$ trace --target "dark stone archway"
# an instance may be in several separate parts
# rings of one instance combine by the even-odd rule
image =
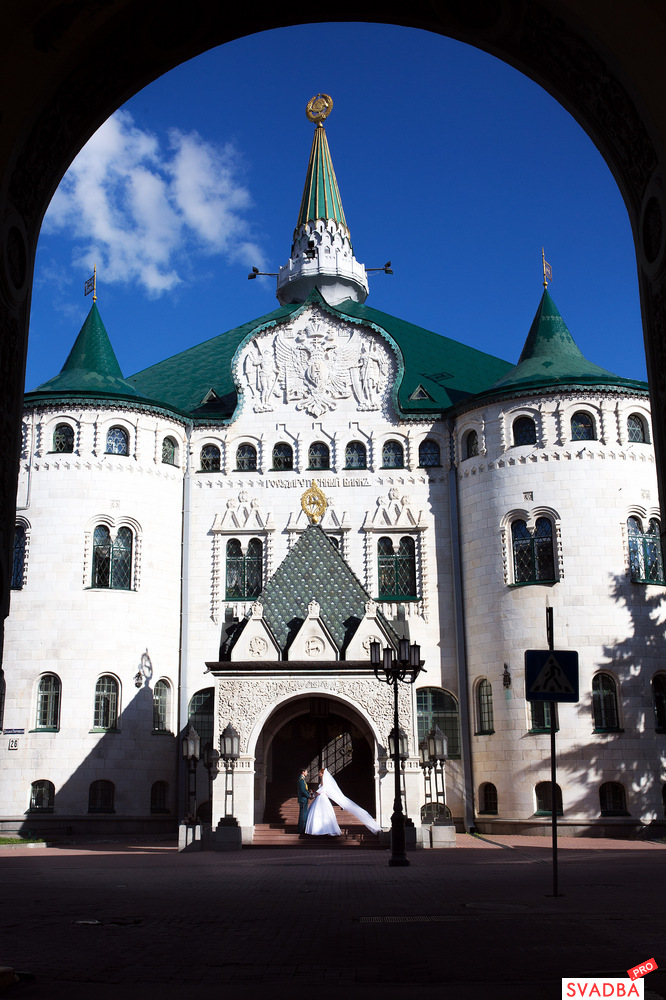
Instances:
[[[0,86],[0,409],[0,620],[8,614],[10,565],[20,434],[20,423],[34,257],[43,214],[65,170],[95,129],[130,96],[171,68],[218,44],[261,30],[312,21],[312,6],[298,3],[285,10],[223,5],[217,0],[104,0],[36,0],[31,4],[10,0],[0,12],[3,76]],[[366,2],[335,9],[334,20],[394,23],[433,31],[480,47],[520,70],[543,86],[578,120],[602,153],[624,196],[635,240],[662,501],[666,494],[666,295],[664,185],[666,170],[666,65],[666,14],[660,4],[613,0],[601,5],[591,0],[426,0],[416,4]]]

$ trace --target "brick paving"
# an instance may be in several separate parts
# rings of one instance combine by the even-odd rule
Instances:
[[[438,998],[488,997],[494,1000],[560,1000],[562,975],[626,975],[626,969],[653,956],[661,969],[646,978],[646,999],[666,996],[666,956],[663,909],[666,844],[575,838],[560,838],[560,898],[552,898],[550,840],[525,836],[459,837],[456,850],[412,852],[408,868],[388,868],[386,851],[364,850],[250,848],[234,854],[207,853],[179,854],[170,843],[114,843],[0,851],[2,906],[1,964],[34,976],[5,991],[7,997],[82,1000],[177,998],[196,990],[232,997],[291,997],[312,990],[318,998],[416,997],[428,993]]]

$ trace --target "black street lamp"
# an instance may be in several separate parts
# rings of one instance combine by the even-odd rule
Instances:
[[[442,810],[445,814],[446,806],[444,784],[444,764],[448,757],[448,739],[436,724],[426,738],[428,758],[435,772],[435,798],[436,802],[435,821],[440,817],[440,788],[441,786]],[[438,784],[438,773],[441,779]]]
[[[200,755],[201,743],[199,735],[191,724],[182,739],[182,756],[188,767],[188,813],[185,822],[189,824],[196,823],[196,770]]]
[[[389,860],[389,866],[406,866],[410,864],[406,856],[405,822],[400,783],[401,770],[400,755],[401,748],[398,706],[398,684],[403,683],[414,684],[423,667],[424,662],[420,658],[420,646],[415,643],[410,644],[408,639],[400,639],[397,658],[392,648],[386,646],[383,651],[379,642],[370,642],[370,657],[377,679],[393,686],[394,710],[393,735],[398,734],[398,739],[393,739],[392,754],[394,765],[394,805],[391,820],[391,856]]]
[[[224,818],[228,821],[234,815],[234,767],[240,756],[240,741],[238,731],[229,723],[225,728],[220,737],[220,757],[224,760],[225,768]],[[231,782],[229,782],[229,774],[231,770]],[[227,804],[230,798],[230,806]]]

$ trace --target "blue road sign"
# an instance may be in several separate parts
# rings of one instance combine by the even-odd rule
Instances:
[[[525,650],[525,667],[526,701],[578,702],[579,694],[578,651],[550,650]]]

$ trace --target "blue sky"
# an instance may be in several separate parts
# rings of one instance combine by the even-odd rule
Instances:
[[[393,262],[394,276],[371,276],[369,305],[513,362],[517,360],[542,293],[541,246],[554,271],[550,292],[581,350],[589,359],[627,378],[646,378],[633,242],[622,197],[601,155],[570,115],[535,83],[483,52],[426,32],[386,25],[320,24],[259,33],[213,50],[174,70],[140,92],[103,126],[69,169],[47,213],[38,249],[33,297],[26,388],[32,388],[59,372],[92,303],[82,289],[95,261],[98,268],[98,306],[125,376],[276,308],[275,279],[246,280],[252,264],[271,272],[287,261],[314,129],[305,116],[306,101],[320,91],[331,95],[335,106],[325,125],[356,256],[369,267]]]

